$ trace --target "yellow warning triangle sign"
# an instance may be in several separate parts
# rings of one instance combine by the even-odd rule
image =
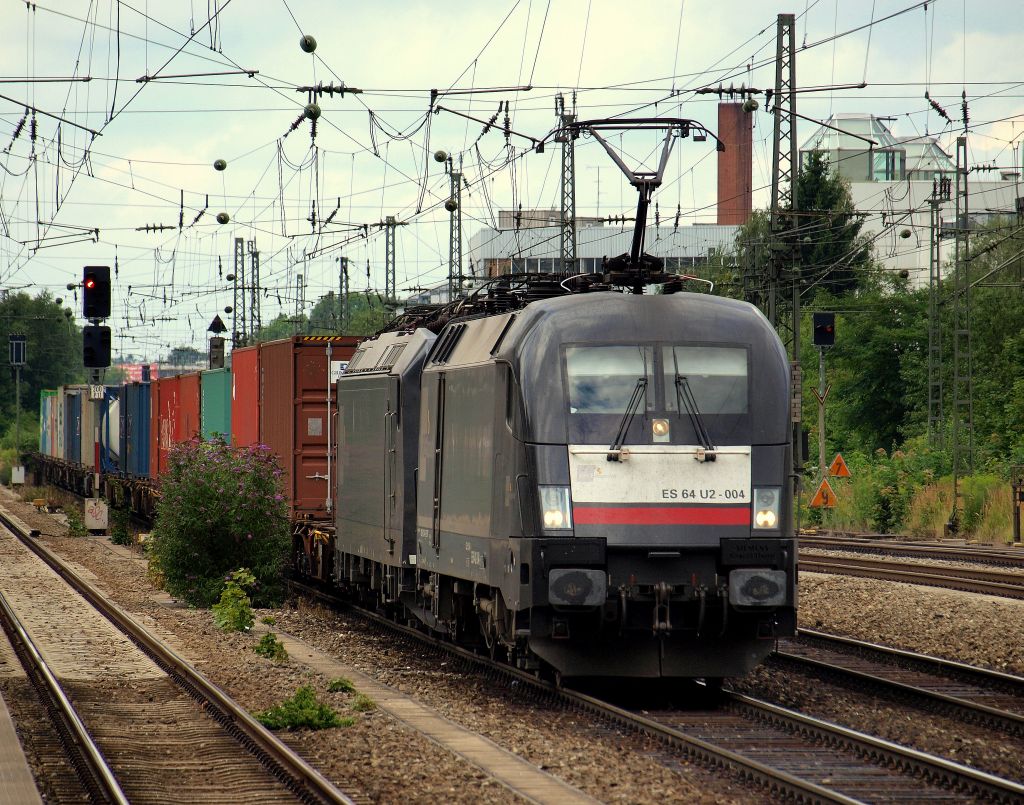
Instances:
[[[836,497],[827,479],[823,479],[809,505],[812,508],[833,508],[836,504]]]
[[[833,477],[851,477],[851,474],[841,454],[842,453],[837,453],[830,466],[828,472]]]

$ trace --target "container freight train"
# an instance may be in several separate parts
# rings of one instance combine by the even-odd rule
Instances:
[[[304,570],[456,640],[485,645],[524,668],[552,670],[561,676],[702,678],[715,681],[748,671],[771,650],[773,638],[794,634],[796,617],[796,547],[791,519],[790,371],[785,350],[764,316],[747,303],[704,295],[622,293],[589,279],[545,276],[502,279],[433,317],[409,315],[361,344],[338,384],[338,488],[334,544],[321,544],[301,559]]]
[[[159,477],[167,468],[170,448],[197,435],[207,439],[219,436],[240,447],[263,443],[276,453],[282,464],[296,540],[303,544],[311,532],[331,527],[330,498],[331,459],[328,448],[335,412],[332,382],[352,355],[359,339],[351,336],[305,337],[279,340],[237,349],[232,354],[231,367],[104,387],[99,406],[90,403],[90,386],[67,386],[41,393],[40,451],[33,462],[39,482],[51,483],[90,496],[98,476],[101,494],[115,505],[126,506],[141,516],[152,517],[159,492]]]
[[[594,276],[569,278],[525,275],[495,279],[467,299],[421,315],[411,310],[383,332],[359,344],[333,339],[334,360],[352,359],[335,383],[336,417],[331,407],[325,343],[296,339],[234,350],[230,373],[172,378],[110,390],[99,428],[110,435],[101,453],[104,492],[147,506],[170,445],[195,433],[230,432],[236,445],[264,442],[285,460],[294,527],[294,570],[456,641],[483,647],[523,667],[573,676],[716,679],[746,673],[771,650],[773,638],[795,634],[796,617],[796,547],[792,523],[789,363],[778,337],[755,307],[734,300],[683,293],[623,293]],[[148,458],[148,474],[132,471]]]

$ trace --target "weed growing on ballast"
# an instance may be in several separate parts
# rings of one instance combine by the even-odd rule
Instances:
[[[253,649],[256,654],[268,658],[275,662],[285,662],[288,658],[288,653],[284,646],[273,632],[267,632],[260,640]]]
[[[68,535],[74,537],[83,537],[88,536],[88,531],[86,528],[82,512],[73,504],[68,506],[65,510],[67,521]]]
[[[359,712],[368,712],[376,709],[376,704],[372,698],[364,694],[357,694],[350,706],[352,710]]]
[[[130,529],[130,516],[127,509],[113,507],[110,509],[111,525],[110,542],[116,545],[131,546],[134,542]]]
[[[252,628],[255,619],[253,613],[250,599],[245,589],[255,584],[255,578],[251,572],[243,567],[230,574],[225,584],[219,602],[212,606],[215,625],[226,631],[247,631]]]
[[[351,681],[343,677],[332,679],[328,686],[328,691],[334,693],[340,692],[343,693],[348,693],[355,692],[355,686]]]
[[[274,707],[256,714],[256,719],[269,729],[317,729],[352,726],[355,719],[341,717],[330,707],[317,701],[313,687],[301,686],[293,697]]]

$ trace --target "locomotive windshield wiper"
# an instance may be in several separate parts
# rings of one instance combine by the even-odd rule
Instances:
[[[710,435],[700,412],[686,376],[682,376],[677,373],[675,377],[675,382],[677,397],[677,405],[681,414],[684,406],[698,440],[704,451],[704,456],[702,460],[713,461],[715,457],[714,453],[715,447],[711,441]]]
[[[614,440],[610,447],[607,456],[607,461],[621,461],[622,444],[626,437],[629,427],[641,401],[646,397],[647,380],[646,375],[639,378],[634,388],[632,395],[625,411]]]

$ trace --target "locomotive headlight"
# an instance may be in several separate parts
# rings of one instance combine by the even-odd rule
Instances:
[[[539,486],[543,528],[547,531],[552,530],[556,531],[572,529],[572,522],[570,491],[568,487],[559,486]]]
[[[778,486],[767,488],[757,488],[753,489],[754,511],[754,520],[753,525],[754,529],[774,529],[778,527],[780,514],[781,490]]]

